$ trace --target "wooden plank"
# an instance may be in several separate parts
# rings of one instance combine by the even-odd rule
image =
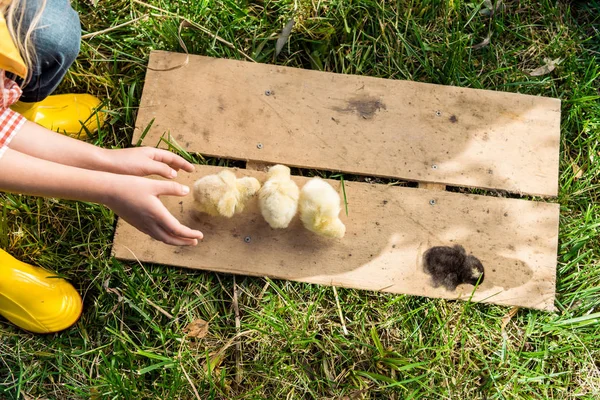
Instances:
[[[263,219],[256,203],[250,204],[246,212],[232,219],[216,218],[196,213],[192,208],[193,197],[162,198],[168,208],[180,221],[205,233],[205,240],[194,248],[174,247],[162,244],[137,231],[122,220],[118,221],[113,250],[117,258],[236,274],[271,277],[312,283],[450,299],[470,297],[472,286],[459,286],[455,293],[430,286],[429,278],[421,269],[420,260],[423,252],[432,246],[459,243],[481,260],[486,268],[486,279],[473,296],[474,301],[549,310],[553,310],[558,236],[559,208],[557,204],[481,196],[346,181],[349,215],[341,215],[347,227],[346,237],[340,240],[323,239],[305,230],[297,217],[288,230],[272,230]],[[177,180],[189,186],[201,176],[220,171],[220,167],[198,166],[193,174],[181,173]],[[264,182],[266,174],[258,171],[236,170],[239,176],[253,176]],[[301,186],[308,178],[294,177]],[[341,190],[339,181],[330,181],[337,189]]]
[[[338,74],[190,55],[189,65],[169,71],[148,70],[133,139],[135,143],[150,121],[155,120],[143,143],[154,147],[167,132],[187,150],[217,157],[283,164],[299,167],[331,170],[370,176],[391,177],[406,180],[441,183],[446,185],[507,190],[511,192],[555,197],[558,187],[560,100],[549,98],[404,81]],[[151,52],[149,66],[155,69],[163,69],[183,64],[186,55],[164,52]]]

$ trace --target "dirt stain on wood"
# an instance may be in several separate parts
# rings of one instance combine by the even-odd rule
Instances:
[[[364,119],[372,119],[377,112],[383,109],[384,110],[386,109],[386,105],[378,98],[366,95],[362,96],[358,96],[348,100],[345,108],[337,107],[333,108],[335,111],[343,113],[353,113]]]

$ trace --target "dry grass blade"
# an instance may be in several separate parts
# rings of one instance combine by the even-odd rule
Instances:
[[[165,310],[147,298],[145,298],[145,301],[151,306],[164,315],[170,319],[174,319],[174,316],[169,313]]]
[[[483,41],[477,44],[472,46],[472,49],[476,50],[480,49],[489,45],[491,40],[491,32]]]
[[[275,57],[277,57],[280,53],[286,43],[287,43],[295,22],[293,18],[285,25],[276,43],[276,48]]]
[[[190,385],[195,396],[197,400],[201,400],[202,398],[199,394],[197,389],[183,365],[180,365],[181,371],[183,372],[186,379]]]
[[[213,37],[213,38],[237,51],[248,60],[253,62],[257,62],[254,59],[244,52],[228,41],[215,34],[214,34],[204,27],[196,23],[186,19],[185,20],[189,26],[193,27]]]
[[[257,301],[259,304],[262,300],[264,296],[270,285],[270,283],[268,280],[264,285],[258,297]]]
[[[506,338],[507,336],[506,331],[506,327],[512,318],[515,316],[519,309],[520,308],[516,306],[511,308],[509,312],[502,318],[501,328],[502,336]]]
[[[181,36],[181,32],[183,27],[190,26],[189,22],[186,20],[182,20],[179,26],[177,38],[180,45],[186,54],[186,58],[183,63],[175,66],[162,69],[159,69],[148,66],[147,68],[152,71],[165,72],[175,70],[181,68],[185,66],[189,63],[189,53],[186,45]]]
[[[344,335],[348,335],[348,331],[344,320],[344,316],[342,310],[339,300],[339,298],[336,287],[332,286],[334,294],[339,317],[340,317],[340,321],[342,325]]]
[[[109,287],[110,278],[104,281],[102,285],[105,291],[109,293],[115,294],[117,297],[117,301],[110,311],[106,314],[109,315],[115,312],[115,311],[123,301],[123,297],[120,291],[116,289],[112,288]]]
[[[149,16],[146,13],[145,15],[112,27],[108,28],[98,31],[82,35],[81,39],[84,40],[91,39],[98,35],[99,35],[111,32],[111,31],[115,31],[126,26],[133,24],[141,20],[147,20]]]
[[[108,292],[116,295],[118,299],[118,302],[121,302],[123,298],[122,294],[116,289],[110,288],[109,285],[110,279],[106,279],[103,283],[103,288]]]
[[[233,284],[233,305],[235,316],[235,320],[236,332],[238,335],[241,329],[241,324],[239,308],[238,299],[238,288],[235,277],[234,275]],[[236,343],[236,383],[241,384],[243,376],[242,371],[242,345],[239,339]]]

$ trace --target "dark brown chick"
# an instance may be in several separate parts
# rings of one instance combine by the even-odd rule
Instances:
[[[444,246],[432,247],[425,252],[423,256],[424,271],[431,275],[434,287],[444,286],[447,290],[454,291],[459,284],[465,283],[474,285],[483,283],[484,277],[484,268],[481,262],[475,257],[471,255],[467,255],[465,249],[460,245],[456,245],[452,247]]]

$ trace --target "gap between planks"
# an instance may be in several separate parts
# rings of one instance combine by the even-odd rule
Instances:
[[[446,189],[446,185],[437,183],[423,182],[418,182],[418,188],[430,190],[439,191],[445,191]]]
[[[270,166],[274,165],[267,163],[252,161],[246,161],[246,169],[256,171],[267,172]],[[418,182],[418,188],[436,191],[446,191],[446,185],[437,183],[425,182]]]

